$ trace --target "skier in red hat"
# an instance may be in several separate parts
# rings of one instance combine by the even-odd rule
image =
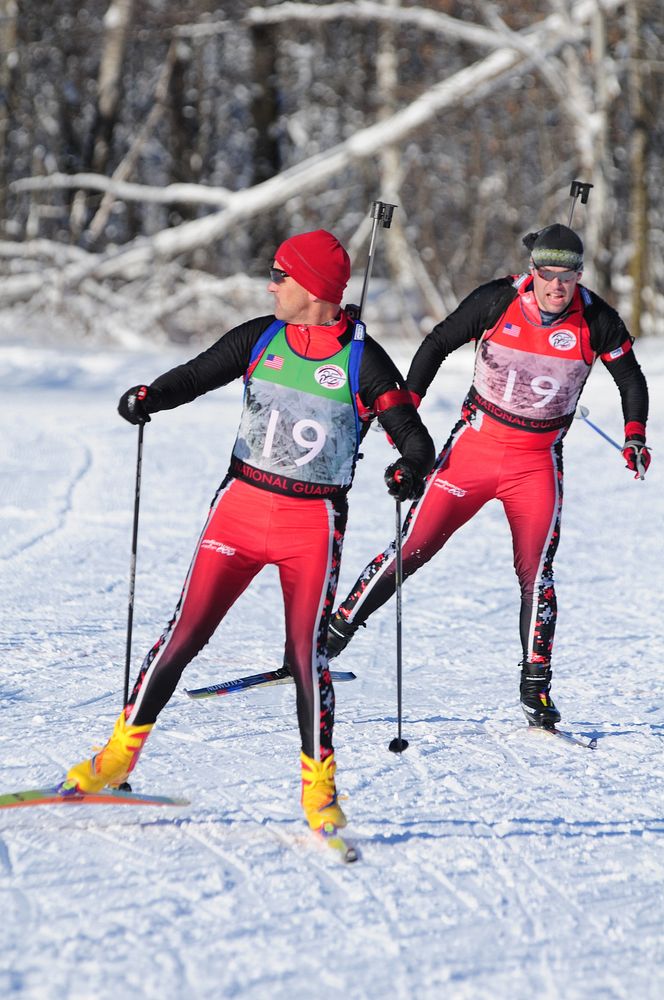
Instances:
[[[329,232],[318,230],[287,238],[276,251],[268,288],[275,301],[274,314],[251,319],[229,331],[203,353],[146,384],[132,387],[119,399],[119,413],[133,425],[148,422],[153,414],[179,406],[241,377],[245,380],[244,404],[229,469],[214,498],[173,617],[144,660],[127,703],[104,749],[69,770],[64,788],[91,792],[122,783],[131,771],[159,714],[171,697],[185,667],[206,644],[225,615],[260,570],[269,563],[278,566],[285,607],[285,654],[296,685],[298,721],[301,735],[302,804],[309,825],[316,830],[329,823],[341,828],[347,822],[337,800],[333,743],[334,693],[327,661],[326,636],[336,590],[347,515],[347,495],[353,480],[363,420],[375,415],[403,456],[386,471],[388,490],[402,498],[418,496],[435,457],[433,443],[413,405],[401,375],[384,350],[339,306],[350,275],[350,260],[342,244]]]

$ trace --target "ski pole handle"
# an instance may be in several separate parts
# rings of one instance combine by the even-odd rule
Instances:
[[[370,278],[373,266],[375,244],[377,231],[380,226],[386,229],[390,228],[394,211],[397,206],[379,201],[373,201],[371,214],[373,221],[372,232],[370,242],[369,253],[364,277],[359,309],[358,320],[362,316]]]
[[[586,204],[589,198],[590,190],[594,185],[590,183],[575,180],[571,182],[570,195],[572,199],[567,227],[571,227],[572,218],[577,199],[580,195],[582,204]]]

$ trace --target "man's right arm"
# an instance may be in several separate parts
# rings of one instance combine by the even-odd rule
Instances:
[[[424,397],[429,386],[442,363],[449,354],[463,345],[481,337],[485,330],[493,326],[517,293],[511,277],[505,277],[480,286],[468,295],[451,314],[435,326],[422,342],[412,360],[407,378],[408,389],[420,399]]]
[[[201,395],[227,384],[244,375],[249,365],[252,350],[261,335],[273,320],[274,316],[263,316],[246,322],[230,330],[208,349],[189,361],[172,369],[158,377],[147,388],[146,408],[149,413],[170,409],[191,401]]]

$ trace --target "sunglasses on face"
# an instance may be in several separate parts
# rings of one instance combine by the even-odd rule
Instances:
[[[281,284],[289,275],[281,269],[274,267],[269,269],[270,280],[272,283]]]
[[[541,279],[546,282],[551,282],[557,279],[564,283],[569,283],[578,275],[578,271],[572,270],[560,271],[560,272],[549,270],[545,268],[539,268],[535,267],[534,270]]]

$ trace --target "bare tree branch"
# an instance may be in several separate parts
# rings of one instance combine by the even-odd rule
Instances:
[[[210,188],[199,184],[187,183],[172,184],[159,188],[147,185],[116,180],[100,174],[88,173],[65,174],[56,172],[47,176],[39,176],[24,178],[11,182],[8,188],[15,193],[34,191],[48,191],[70,189],[84,189],[106,192],[117,200],[166,204],[183,203],[216,207],[225,207],[228,203],[232,193],[225,188]]]
[[[95,125],[91,164],[94,170],[100,173],[104,172],[108,159],[112,132],[120,99],[122,80],[122,66],[129,28],[133,14],[134,0],[112,0],[104,16],[104,40],[98,80],[97,118]]]
[[[176,59],[177,43],[173,42],[169,47],[166,59],[155,89],[155,102],[145,122],[140,130],[127,154],[113,173],[113,179],[122,181],[130,175],[134,168],[144,144],[152,133],[165,110],[168,91],[168,86]],[[106,193],[97,212],[93,218],[88,228],[88,234],[93,241],[100,235],[110,215],[114,201],[112,193]]]

